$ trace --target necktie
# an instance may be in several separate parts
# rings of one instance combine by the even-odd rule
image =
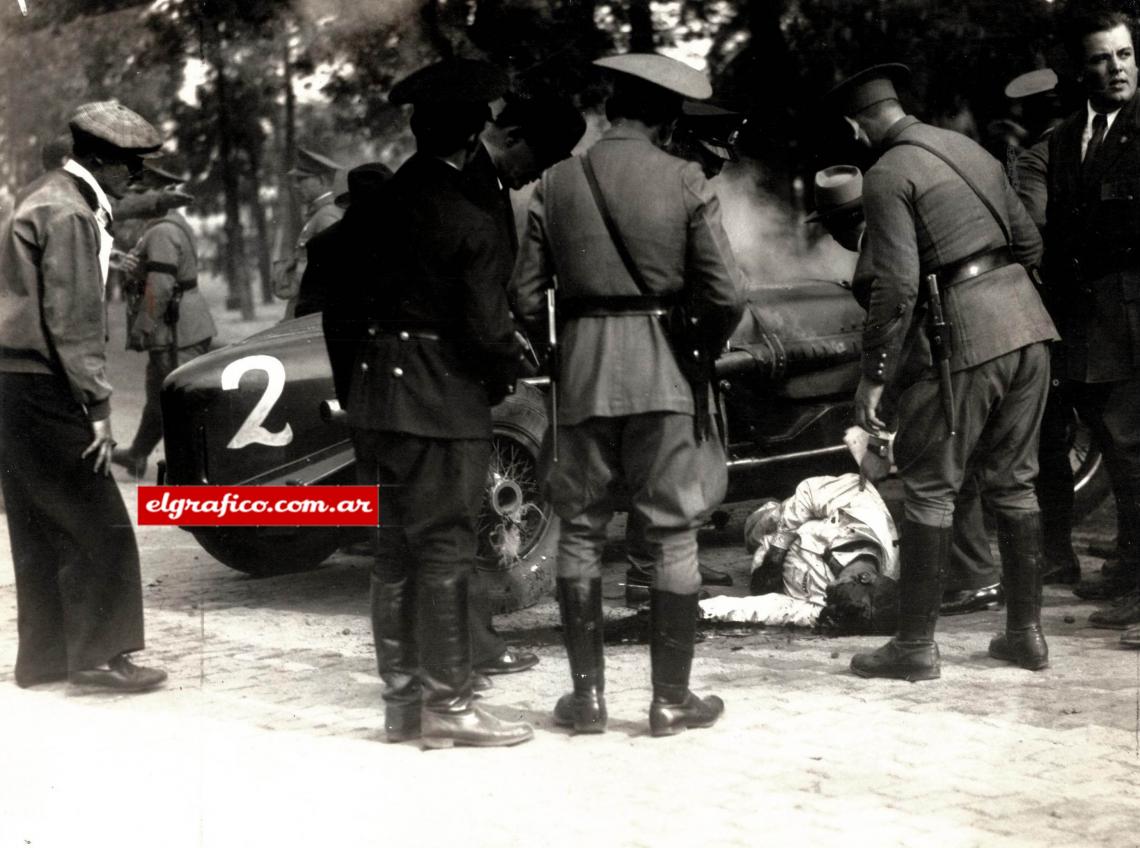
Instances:
[[[1107,126],[1107,116],[1099,112],[1094,114],[1092,126],[1093,132],[1086,149],[1085,156],[1082,165],[1082,173],[1088,172],[1103,141]]]

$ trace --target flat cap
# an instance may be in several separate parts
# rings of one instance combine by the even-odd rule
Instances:
[[[872,66],[850,76],[831,89],[824,97],[824,103],[839,110],[843,115],[854,115],[875,104],[887,100],[898,98],[895,82],[902,84],[910,79],[911,72],[908,66],[898,63],[888,63]]]
[[[140,156],[155,152],[162,146],[162,139],[156,128],[135,112],[115,101],[100,101],[81,104],[71,116],[68,123],[73,132],[80,132],[106,143],[111,146]]]
[[[814,179],[814,196],[816,211],[805,220],[810,223],[822,220],[830,216],[862,205],[863,175],[859,168],[852,165],[837,165],[828,167],[816,172]]]
[[[705,100],[712,96],[712,88],[707,75],[678,60],[655,53],[627,53],[593,60],[594,65],[638,78],[685,97],[695,100]]]
[[[343,169],[342,165],[318,152],[298,146],[296,152],[296,158],[295,165],[288,173],[293,176],[302,176],[306,175],[319,176],[331,175]]]
[[[1058,83],[1057,74],[1050,68],[1043,68],[1024,73],[1016,77],[1007,84],[1004,90],[1005,97],[1012,99],[1017,99],[1054,90]]]
[[[438,62],[417,70],[394,85],[388,97],[389,103],[396,105],[412,104],[416,105],[487,104],[504,95],[508,88],[508,78],[502,70],[485,61],[468,59],[453,59]]]

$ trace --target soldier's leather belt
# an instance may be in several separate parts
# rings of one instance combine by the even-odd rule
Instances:
[[[989,272],[1008,265],[1015,264],[1016,261],[1007,245],[982,252],[944,266],[936,272],[940,288],[944,290]]]
[[[669,298],[655,296],[601,296],[577,297],[562,299],[558,302],[558,316],[562,319],[568,319],[586,317],[605,317],[627,315],[651,315],[658,316],[665,315],[672,304]]]
[[[196,278],[185,281],[178,281],[176,284],[179,289],[184,292],[198,288],[198,282]]]

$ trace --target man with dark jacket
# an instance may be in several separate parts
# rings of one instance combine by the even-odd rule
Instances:
[[[501,400],[514,380],[521,352],[504,290],[511,271],[511,251],[500,223],[466,196],[462,171],[490,114],[487,103],[502,94],[507,82],[497,69],[478,61],[456,60],[423,68],[392,88],[390,103],[415,105],[411,125],[418,149],[387,184],[375,229],[386,272],[364,285],[337,286],[330,292],[323,319],[334,375],[345,396],[360,481],[381,485],[382,517],[371,584],[372,619],[379,671],[385,682],[386,730],[390,742],[421,737],[428,747],[513,745],[533,738],[530,725],[500,720],[473,705],[467,588],[477,549],[476,522],[483,496],[491,447],[491,406]]]
[[[528,320],[543,324],[546,295],[557,275],[558,310],[563,323],[556,454],[548,441],[545,483],[561,524],[556,581],[574,688],[555,705],[554,720],[579,732],[602,732],[606,724],[600,569],[607,528],[620,488],[629,494],[628,538],[653,566],[654,580],[650,601],[653,699],[648,713],[655,737],[712,725],[724,711],[719,697],[700,698],[689,689],[700,583],[696,532],[725,495],[726,463],[715,425],[709,422],[708,385],[692,387],[664,332],[662,318],[667,304],[687,295],[697,335],[686,344],[714,357],[741,318],[743,306],[738,269],[721,222],[719,204],[697,164],[674,157],[663,149],[685,96],[706,100],[713,93],[705,75],[677,61],[655,54],[627,54],[597,61],[615,73],[615,89],[606,106],[612,126],[586,154],[550,168],[534,193],[512,285],[517,312]]]
[[[1108,463],[1125,531],[1140,524],[1140,408],[1135,401],[1140,391],[1140,253],[1135,244],[1140,225],[1140,100],[1137,96],[1137,72],[1130,18],[1120,13],[1101,13],[1077,18],[1068,25],[1069,45],[1088,99],[1083,107],[1054,130],[1049,139],[1048,174],[1046,281],[1058,317],[1066,375],[1071,381],[1075,404],[1092,429]],[[1098,596],[1123,598],[1118,606],[1092,614],[1091,625],[1116,629],[1140,622],[1140,549],[1132,532],[1125,532],[1119,540],[1120,566],[1106,577]]]
[[[484,208],[502,226],[504,238],[510,243],[512,262],[518,247],[517,229],[510,193],[534,181],[548,168],[567,157],[585,132],[585,120],[569,100],[551,95],[526,98],[508,95],[507,104],[482,132],[479,145],[462,173],[469,197]],[[493,626],[491,605],[486,588],[476,571],[470,588],[473,667],[479,674],[492,675],[520,672],[534,667],[540,660],[535,653],[510,647]]]
[[[944,575],[949,561],[955,500],[968,474],[980,473],[982,494],[997,522],[1007,607],[1007,630],[990,642],[990,654],[1029,669],[1045,668],[1049,658],[1040,626],[1040,517],[1033,485],[1037,474],[1037,434],[1048,390],[1050,357],[1045,342],[1057,336],[1027,270],[1041,259],[1041,237],[1008,183],[1001,163],[964,136],[922,124],[902,110],[893,81],[910,75],[903,65],[873,66],[842,82],[827,99],[856,129],[859,139],[882,153],[865,178],[866,250],[861,270],[870,283],[870,304],[864,332],[863,373],[855,398],[856,423],[872,433],[887,428],[879,406],[888,382],[897,397],[898,432],[893,450],[905,493],[905,518],[900,528],[900,612],[898,635],[878,651],[854,656],[851,669],[860,676],[922,680],[940,677],[940,660],[934,638]],[[952,344],[943,358],[924,330],[932,308],[928,276],[935,274],[946,320],[952,328]]]
[[[162,140],[154,128],[135,113],[113,101],[82,104],[69,119],[75,148],[63,167],[49,171],[22,191],[0,234],[0,469],[17,586],[19,645],[14,678],[20,687],[65,678],[75,684],[139,692],[161,685],[167,673],[134,665],[128,655],[143,648],[143,613],[138,551],[129,516],[109,471],[114,443],[110,420],[111,387],[106,376],[104,295],[111,250],[111,197],[122,197],[142,166],[142,156],[158,149]]]

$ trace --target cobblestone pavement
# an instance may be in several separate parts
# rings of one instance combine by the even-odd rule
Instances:
[[[1000,611],[943,620],[940,630],[943,679],[920,684],[859,680],[846,672],[852,652],[877,645],[879,638],[828,639],[799,632],[727,628],[708,631],[695,664],[694,689],[722,694],[729,710],[717,727],[660,740],[647,736],[646,709],[650,696],[647,648],[636,642],[637,619],[612,600],[607,653],[610,730],[602,736],[573,738],[551,725],[549,709],[569,680],[552,602],[500,619],[512,640],[537,650],[543,661],[533,672],[498,678],[486,702],[498,716],[531,720],[538,730],[535,741],[512,750],[421,752],[415,744],[383,745],[380,697],[366,616],[367,562],[342,555],[317,572],[253,580],[217,565],[181,530],[143,528],[138,535],[144,558],[149,650],[143,656],[171,670],[171,686],[143,697],[84,694],[61,684],[20,691],[10,677],[15,651],[15,599],[10,574],[0,582],[0,707],[7,718],[0,733],[0,845],[284,846],[381,844],[393,837],[418,845],[675,845],[1069,845],[1133,846],[1139,843],[1140,654],[1117,649],[1118,633],[1083,626],[1091,607],[1058,588],[1047,589],[1046,621],[1053,667],[1035,675],[986,658],[987,638],[1002,625]],[[731,569],[742,586],[748,559],[739,543],[741,507],[727,528],[702,539],[709,563]],[[619,598],[620,562],[608,569],[607,595]],[[1083,532],[1080,543],[1107,535]]]
[[[639,622],[620,605],[620,551],[608,570],[607,670],[610,729],[604,736],[572,737],[551,725],[550,707],[569,682],[552,602],[500,619],[511,640],[538,651],[543,661],[533,672],[498,678],[486,702],[497,715],[534,722],[537,739],[516,749],[421,752],[415,744],[382,744],[382,711],[367,619],[367,562],[340,555],[319,571],[256,581],[224,569],[179,529],[141,529],[149,650],[141,656],[172,673],[167,689],[141,696],[88,695],[60,683],[22,691],[13,684],[16,612],[6,532],[0,534],[0,846],[341,846],[401,844],[420,846],[926,845],[939,846],[1137,846],[1140,840],[1140,653],[1117,648],[1118,633],[1085,627],[1090,606],[1060,588],[1047,588],[1045,620],[1052,656],[1052,668],[1034,675],[987,658],[987,640],[1002,624],[1000,611],[942,620],[943,678],[919,684],[858,680],[846,671],[853,652],[878,645],[879,638],[826,639],[801,632],[731,628],[710,630],[698,648],[693,688],[725,697],[728,711],[717,727],[660,740],[647,735],[646,710],[650,697],[647,647],[635,641]],[[745,507],[737,506],[727,528],[701,538],[706,562],[733,572],[742,593],[749,560],[738,540]],[[1112,534],[1112,516],[1101,512],[1080,529],[1079,550]],[[133,507],[134,486],[123,482],[124,496]],[[115,432],[130,432],[130,413]]]

